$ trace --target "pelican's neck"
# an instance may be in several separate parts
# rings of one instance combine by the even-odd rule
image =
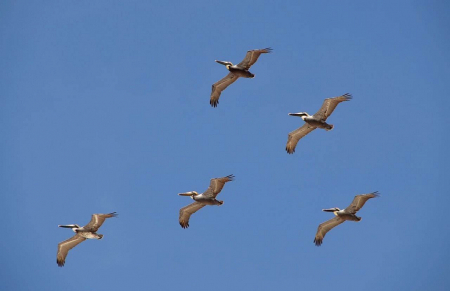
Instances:
[[[307,118],[311,118],[312,116],[305,112],[304,114],[306,114],[301,116],[302,120],[306,121],[304,120]]]
[[[334,212],[333,212],[335,215],[336,216],[340,215],[339,214],[342,210],[336,207]]]
[[[83,227],[77,226],[76,228],[72,228],[72,229],[76,234],[78,231],[82,231],[83,229]]]

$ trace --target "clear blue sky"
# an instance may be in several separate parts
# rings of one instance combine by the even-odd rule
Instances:
[[[0,244],[0,290],[13,290],[101,290],[328,290],[344,286],[348,290],[450,290],[449,265],[449,156],[450,22],[448,1],[161,1],[61,1],[0,1],[0,213],[2,229]],[[288,133],[303,124],[301,120],[286,113],[304,111],[312,113],[319,109],[324,99],[351,92],[354,100],[340,105],[328,121],[336,126],[330,133],[318,129],[299,142],[295,155],[287,155],[284,149]],[[209,107],[210,86],[228,72],[213,60],[241,61],[248,49],[273,47],[273,54],[262,55],[251,71],[257,76],[253,79],[240,79],[222,94],[218,108]],[[105,213],[117,211],[120,217],[107,220],[99,232],[106,236],[100,241],[87,240],[69,253],[64,269],[56,267],[57,244],[73,235],[70,230],[58,228],[57,224],[87,224],[92,213]],[[237,180],[227,184],[218,198],[226,202],[220,207],[205,207],[191,218],[191,227],[185,231],[178,224],[178,210],[192,201],[176,194],[185,191],[205,191],[211,178],[234,174]],[[328,233],[320,249],[312,243],[318,225],[333,216],[320,209],[347,206],[356,194],[379,190],[382,196],[369,201],[359,214],[364,219],[359,223],[347,222]]]

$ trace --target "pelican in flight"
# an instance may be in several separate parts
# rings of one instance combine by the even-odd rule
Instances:
[[[214,178],[210,180],[210,185],[206,191],[199,195],[196,191],[192,191],[184,193],[180,193],[177,195],[184,196],[189,196],[196,201],[191,204],[180,209],[179,216],[179,222],[182,228],[188,228],[190,216],[197,211],[207,205],[222,205],[224,202],[216,199],[216,197],[221,191],[225,184],[230,181],[233,181],[234,177],[233,175],[229,175],[221,178]]]
[[[313,115],[312,116],[305,112],[294,113],[290,113],[287,115],[294,116],[298,116],[302,118],[305,122],[303,126],[293,131],[288,134],[288,140],[286,145],[286,149],[287,153],[292,154],[295,152],[295,148],[299,140],[315,129],[320,128],[324,129],[327,131],[332,130],[334,126],[326,123],[327,118],[332,114],[338,104],[345,101],[348,101],[353,97],[348,93],[341,96],[332,98],[327,98],[318,112]]]
[[[57,263],[59,267],[63,267],[65,263],[65,259],[69,251],[76,246],[87,239],[97,239],[99,240],[103,238],[103,234],[96,234],[97,231],[101,226],[104,222],[106,218],[116,217],[117,216],[116,212],[106,214],[93,214],[90,222],[86,225],[83,228],[76,224],[64,225],[58,225],[59,227],[66,228],[71,228],[76,234],[72,237],[58,244],[57,259]]]
[[[226,61],[220,61],[216,60],[216,62],[220,64],[225,65],[230,72],[227,76],[212,85],[212,91],[210,99],[210,103],[212,107],[217,107],[221,93],[224,90],[231,84],[235,82],[239,77],[249,78],[253,78],[256,76],[249,71],[250,67],[258,60],[259,56],[263,53],[269,53],[273,50],[270,48],[263,49],[249,50],[246,55],[243,61],[236,65],[234,65],[230,62]]]
[[[347,220],[359,222],[363,218],[356,216],[356,213],[363,207],[367,200],[374,198],[379,196],[378,192],[373,192],[373,193],[357,195],[355,197],[351,204],[346,208],[342,210],[338,208],[323,209],[322,211],[329,212],[334,212],[335,217],[319,225],[314,241],[316,246],[321,246],[323,239],[328,231]]]

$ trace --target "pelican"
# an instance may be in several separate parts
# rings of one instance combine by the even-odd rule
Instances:
[[[226,183],[234,180],[234,175],[229,175],[221,178],[214,178],[210,180],[210,185],[206,191],[201,194],[199,194],[195,191],[180,193],[177,195],[184,196],[189,196],[196,201],[191,204],[180,209],[179,216],[179,223],[182,228],[188,228],[190,216],[197,211],[207,205],[222,205],[224,202],[216,199],[216,197],[221,191],[225,184]]]
[[[319,111],[312,116],[305,112],[294,113],[290,113],[287,115],[294,116],[298,116],[302,118],[305,122],[303,126],[289,133],[286,148],[287,153],[292,154],[295,152],[295,148],[299,140],[315,129],[320,128],[324,129],[327,131],[332,130],[334,126],[326,123],[327,118],[332,114],[338,104],[345,101],[349,101],[352,97],[349,93],[343,95],[338,97],[330,98],[325,99],[323,104]]]
[[[116,217],[117,216],[116,212],[106,214],[93,214],[90,222],[86,225],[83,228],[76,224],[64,225],[58,225],[58,227],[67,228],[71,228],[76,234],[72,237],[58,244],[57,259],[57,263],[59,267],[63,267],[65,263],[65,259],[69,251],[76,246],[87,239],[97,239],[99,240],[103,238],[103,234],[96,234],[97,231],[101,226],[104,222],[106,218]]]
[[[356,216],[356,213],[363,207],[367,200],[374,198],[379,196],[378,192],[373,192],[373,193],[357,195],[354,198],[351,204],[346,208],[342,210],[338,208],[323,209],[322,211],[329,212],[334,212],[335,217],[319,225],[314,241],[316,246],[321,246],[323,239],[328,231],[347,220],[359,222],[363,218]]]
[[[234,65],[230,62],[226,61],[222,61],[214,60],[218,63],[226,66],[226,67],[230,72],[227,76],[212,85],[212,91],[210,99],[210,103],[212,107],[217,107],[221,93],[224,90],[231,84],[235,82],[239,77],[250,78],[254,78],[255,75],[249,71],[250,67],[258,60],[259,56],[263,53],[269,53],[273,50],[270,48],[263,49],[249,50],[246,55],[243,61],[236,65]]]

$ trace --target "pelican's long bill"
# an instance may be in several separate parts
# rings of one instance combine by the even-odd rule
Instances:
[[[299,112],[297,113],[288,113],[289,116],[296,116],[300,117],[304,116],[308,116],[308,114],[304,112]]]
[[[229,62],[225,61],[216,60],[214,61],[218,63],[226,66],[227,65],[231,65],[232,67],[233,64]]]
[[[79,228],[79,226],[74,224],[69,224],[71,225],[58,225],[58,227],[65,228]]]
[[[324,209],[321,211],[328,212],[334,212],[340,210],[336,208],[331,208],[329,209]]]
[[[182,196],[192,196],[197,194],[197,192],[193,191],[189,191],[191,192],[180,193],[177,195]]]

